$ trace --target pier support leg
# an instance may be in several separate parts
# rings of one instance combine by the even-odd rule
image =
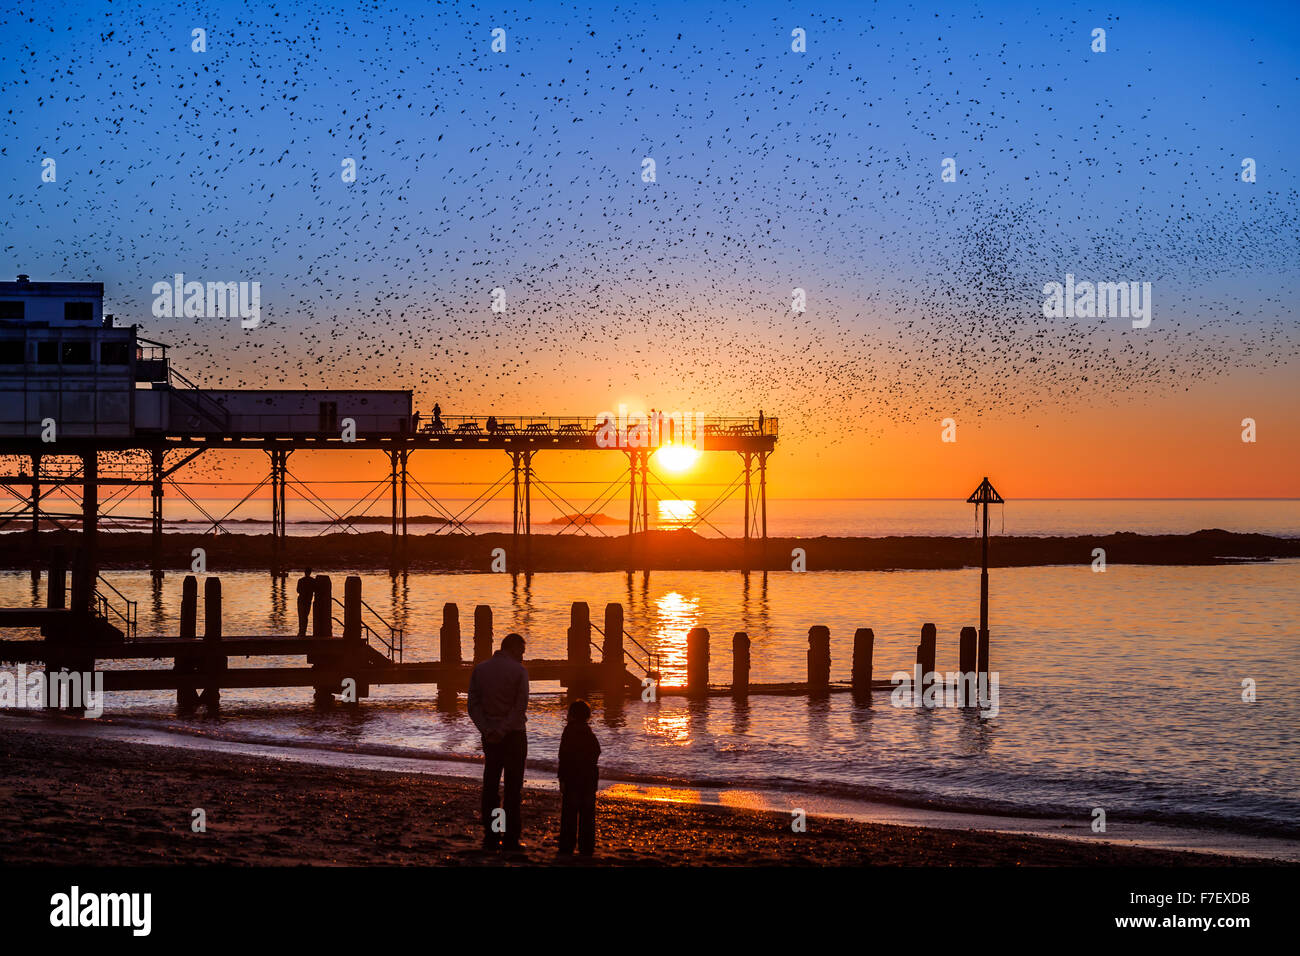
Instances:
[[[408,463],[411,452],[404,449],[400,454],[400,501],[401,523],[400,556],[401,569],[405,571],[409,569],[408,531]]]
[[[741,456],[743,460],[744,476],[743,536],[742,541],[742,570],[747,571],[751,570],[750,561],[750,543],[752,523],[751,510],[753,496],[751,477],[752,453],[742,451]]]
[[[762,567],[765,571],[768,567],[767,554],[767,540],[768,534],[767,525],[766,472],[767,452],[760,452],[758,456],[759,462],[760,527]]]
[[[92,602],[97,574],[98,485],[97,453],[92,450],[83,453],[82,540],[79,547],[73,580],[72,609],[77,612],[89,614],[92,610]]]
[[[389,452],[390,464],[391,517],[390,534],[390,574],[396,575],[398,569],[398,499],[399,477],[399,464],[400,452]]]
[[[512,504],[512,528],[511,551],[507,564],[513,574],[520,569],[520,545],[519,538],[521,529],[522,515],[520,488],[520,453],[511,451],[510,455],[512,467],[513,493]]]
[[[286,505],[287,461],[289,450],[273,449],[268,452],[271,460],[272,543],[272,560],[271,573],[273,577],[283,577],[287,573],[285,567],[285,549],[287,534]]]
[[[531,574],[533,570],[532,559],[531,511],[532,451],[526,451],[522,453],[523,463],[523,490],[524,568],[526,574]]]
[[[31,507],[32,518],[31,533],[31,568],[34,582],[38,581],[40,564],[39,557],[40,493],[40,477],[41,455],[32,453]]]
[[[633,449],[628,451],[629,461],[629,547],[627,571],[635,570],[637,549],[637,533],[649,531],[648,486],[648,454],[645,450]],[[644,537],[641,543],[641,553],[644,568],[648,571],[648,537]]]
[[[164,451],[160,448],[150,449],[151,511],[151,576],[155,579],[163,578],[162,561],[163,501],[164,496],[163,483]]]

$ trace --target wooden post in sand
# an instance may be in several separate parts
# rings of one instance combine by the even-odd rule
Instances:
[[[624,612],[621,603],[608,603],[605,610],[604,623],[604,639],[602,647],[602,660],[604,667],[605,683],[604,692],[610,696],[620,696],[624,690]]]
[[[475,607],[474,618],[473,647],[473,662],[476,664],[493,656],[493,613],[491,607],[487,605],[479,605]]]
[[[315,575],[312,604],[312,639],[317,640],[333,639],[333,610],[332,581],[328,575]],[[336,684],[326,676],[333,670],[336,675],[340,660],[320,649],[307,655],[315,677],[313,701],[317,706],[332,705]]]
[[[819,692],[828,690],[830,681],[830,632],[827,626],[818,625],[810,628],[808,634],[809,647],[807,657],[808,682],[810,691]]]
[[[749,684],[750,656],[751,640],[745,632],[736,632],[733,637],[732,693],[734,697],[748,697]]]
[[[333,617],[332,602],[332,582],[328,575],[315,575],[314,580],[314,586],[312,610],[312,634],[315,639],[328,639],[333,637],[332,627]]]
[[[959,669],[964,680],[966,674],[974,674],[977,669],[977,651],[978,633],[976,627],[967,627],[961,628],[959,648]]]
[[[179,635],[181,639],[194,639],[197,635],[197,580],[196,575],[185,575],[182,584],[182,596],[180,612]]]
[[[571,606],[571,622],[567,632],[566,659],[571,664],[589,663],[591,659],[591,633],[589,605],[585,602],[573,602]]]
[[[220,675],[226,668],[226,658],[219,648],[222,637],[222,588],[220,578],[212,576],[205,579],[204,598],[205,626],[203,640],[210,653],[204,655],[203,667],[208,681],[199,699],[200,703],[206,706],[209,716],[216,715],[220,706]]]
[[[591,635],[590,610],[587,602],[574,602],[571,606],[571,622],[567,632],[566,659],[570,669],[565,681],[570,697],[579,697],[585,695],[589,689],[586,682],[578,673],[578,668],[591,663]]]
[[[706,696],[708,690],[710,655],[710,635],[707,628],[697,627],[689,631],[687,637],[687,693],[693,696]]]
[[[369,685],[361,680],[357,673],[364,663],[363,649],[364,643],[362,620],[362,582],[359,576],[352,575],[345,577],[343,627],[343,638],[345,645],[343,652],[343,676],[352,678],[355,682],[355,699],[352,703],[359,703],[362,698],[369,696]]]
[[[932,675],[935,670],[936,664],[937,629],[933,623],[925,623],[921,631],[921,641],[918,647],[918,656],[917,661],[921,666],[922,694],[933,681]]]
[[[442,675],[443,679],[437,682],[439,693],[445,688],[453,690],[457,687],[457,678],[462,660],[461,645],[461,632],[458,605],[452,602],[444,603],[443,620],[439,633],[439,661],[443,668]]]
[[[869,701],[872,687],[874,643],[874,631],[870,628],[860,628],[855,631],[854,639],[851,678],[854,695],[861,697],[865,696]]]
[[[182,582],[182,593],[179,637],[184,640],[191,640],[197,638],[197,578],[193,575],[187,575]],[[177,687],[177,707],[180,714],[192,713],[197,707],[199,702],[199,695],[196,689],[189,687]],[[196,658],[192,655],[178,655],[174,662],[173,670],[179,674],[191,674],[196,672]]]
[[[358,643],[362,642],[362,622],[361,618],[362,584],[361,577],[354,575],[350,575],[345,580],[343,628],[343,640]]]
[[[989,632],[987,628],[983,628],[978,631],[977,672],[977,684],[982,676],[987,686],[987,677],[989,669]]]

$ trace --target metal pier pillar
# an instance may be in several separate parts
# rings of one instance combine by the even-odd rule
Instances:
[[[649,531],[648,484],[648,451],[635,449],[628,451],[629,461],[629,537],[628,570],[634,570],[636,550],[636,533]],[[642,556],[648,560],[648,556],[642,547]]]
[[[31,529],[31,569],[34,581],[38,580],[40,571],[39,550],[40,494],[40,475],[41,455],[37,453],[31,454],[32,468],[31,493],[32,524]]]
[[[760,512],[761,558],[763,570],[767,571],[767,542],[768,534],[767,530],[766,463],[769,452],[758,452],[759,464],[759,480]]]
[[[400,452],[400,504],[401,522],[400,561],[402,570],[407,570],[409,566],[408,537],[408,465],[410,450],[405,449]]]
[[[271,574],[275,577],[282,577],[286,574],[284,564],[287,532],[285,486],[286,488],[288,449],[273,449],[267,452],[271,459],[272,509],[272,563]]]
[[[532,450],[510,451],[513,475],[512,546],[509,566],[512,571],[523,570],[527,573],[532,572],[531,541],[531,504]],[[519,540],[521,533],[523,537],[522,551]]]
[[[152,448],[150,453],[151,521],[151,576],[156,579],[163,577],[162,562],[162,537],[163,525],[162,510],[164,493],[163,484],[164,450],[160,448]]]
[[[744,472],[744,483],[743,496],[744,500],[743,519],[742,554],[742,571],[750,571],[750,564],[751,512],[752,496],[751,470],[753,454],[749,452],[741,452]]]
[[[398,543],[397,537],[398,531],[398,497],[399,475],[399,462],[400,452],[389,451],[390,465],[391,518],[390,531],[390,574],[396,574],[398,569],[397,565]]]
[[[97,453],[94,449],[82,452],[83,469],[82,520],[82,541],[78,553],[78,573],[74,575],[74,587],[71,607],[74,611],[87,613],[91,610],[97,572],[98,488],[98,474]]]

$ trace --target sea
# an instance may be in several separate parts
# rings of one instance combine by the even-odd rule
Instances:
[[[909,708],[881,690],[866,704],[846,694],[693,701],[670,695],[594,707],[606,790],[623,795],[1028,832],[1300,859],[1300,694],[1300,560],[1190,567],[1077,565],[995,569],[990,574],[990,667],[1000,681],[996,715],[967,708]],[[623,604],[628,634],[661,657],[666,685],[684,679],[686,633],[696,626],[710,629],[712,680],[729,681],[733,633],[749,635],[754,683],[804,679],[809,627],[824,624],[831,632],[832,679],[848,680],[855,629],[874,629],[876,678],[910,672],[922,624],[937,626],[939,670],[956,670],[959,629],[979,623],[979,571],[539,573],[530,577],[483,573],[377,573],[338,567],[330,575],[361,574],[365,600],[379,616],[405,630],[405,660],[436,659],[444,603],[458,603],[467,638],[475,605],[492,607],[496,634],[522,633],[531,658],[563,657],[572,604],[585,601],[599,624],[607,602]],[[429,686],[382,686],[357,708],[313,709],[309,689],[225,690],[220,718],[178,718],[170,693],[110,694],[103,722],[121,732],[328,762],[387,761],[390,766],[473,775],[480,742],[462,700],[438,700]],[[1300,501],[1026,501],[992,509],[993,550],[1000,534],[1184,533],[1206,528],[1300,536]],[[951,501],[769,501],[769,534],[976,534],[972,507]],[[220,568],[227,634],[294,634],[293,581]],[[147,573],[109,570],[103,576],[138,605],[140,635],[177,633],[181,575],[153,583]],[[536,682],[529,712],[529,783],[551,781],[566,704],[559,686]],[[44,595],[25,571],[0,573],[0,605],[40,604]],[[266,658],[231,663],[265,666]]]

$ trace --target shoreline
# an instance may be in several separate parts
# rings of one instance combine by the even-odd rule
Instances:
[[[716,570],[792,570],[792,552],[802,548],[806,571],[958,570],[980,565],[980,539],[973,537],[898,536],[876,537],[768,537],[765,548],[758,539],[706,538],[688,530],[643,532],[634,537],[533,534],[531,548],[531,571]],[[1066,537],[997,536],[989,554],[989,568],[1092,564],[1094,549],[1103,548],[1107,565],[1215,566],[1300,558],[1300,539],[1213,529],[1178,535],[1145,535],[1128,532]],[[387,532],[340,533],[286,539],[281,566],[386,570],[392,565],[394,541]],[[509,533],[471,535],[412,535],[406,538],[405,566],[412,571],[486,572],[494,570],[495,552],[503,550],[509,570],[514,539]],[[162,569],[188,573],[194,548],[221,548],[221,566],[230,570],[267,570],[275,560],[272,535],[232,533],[218,536],[170,532],[163,535],[158,559]],[[41,531],[34,542],[29,530],[0,535],[6,545],[0,568],[22,571],[47,562],[50,551],[61,546],[72,554],[81,544],[79,531]],[[98,534],[97,556],[100,569],[130,570],[149,567],[154,559],[151,534],[129,531]]]
[[[240,840],[201,847],[195,862],[277,864],[498,864],[502,857],[478,851],[475,823],[479,763],[370,755],[298,745],[254,744],[161,731],[42,718],[0,721],[0,750],[10,769],[11,786],[0,786],[0,852],[13,863],[84,863],[80,850],[73,859],[39,852],[69,843],[68,828],[104,826],[99,848],[123,864],[177,862],[174,853],[194,847],[187,816],[166,814],[166,803],[205,807],[211,824],[217,806],[238,816]],[[598,815],[602,825],[597,864],[648,865],[1238,865],[1295,863],[1296,855],[1270,856],[1264,841],[1235,853],[1196,845],[1194,833],[1151,825],[1115,827],[1105,837],[1094,837],[1077,820],[1069,824],[1075,833],[1053,832],[1068,824],[1053,818],[1035,820],[877,805],[845,806],[843,801],[806,801],[808,833],[794,834],[789,814],[755,792],[683,787],[643,787],[602,779]],[[549,776],[529,768],[525,792],[526,813],[535,820],[524,839],[533,849],[520,863],[552,864],[559,797]],[[412,801],[424,801],[449,812],[411,830]],[[317,825],[349,834],[346,851],[319,836]],[[246,790],[237,800],[223,789],[232,785]],[[433,860],[414,852],[420,846],[437,851]],[[293,845],[267,836],[295,834]],[[220,794],[202,804],[201,793]],[[124,815],[140,825],[125,827]]]

